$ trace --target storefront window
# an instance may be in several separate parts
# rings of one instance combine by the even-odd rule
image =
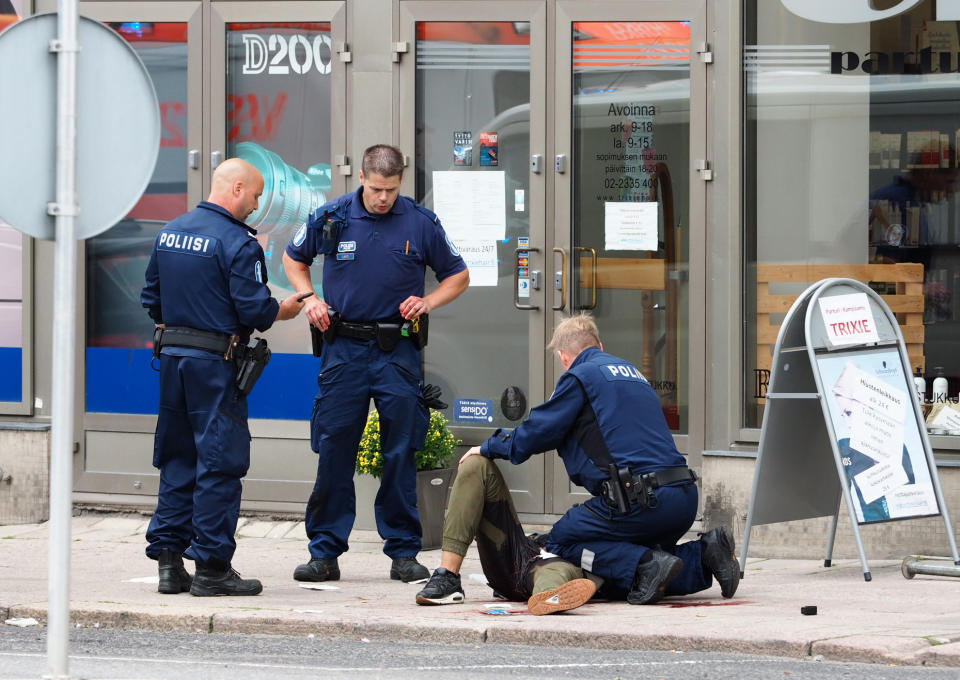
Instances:
[[[453,404],[452,424],[467,427],[511,426],[524,417],[529,405],[528,316],[514,309],[514,275],[521,284],[529,278],[527,253],[514,253],[520,245],[530,245],[530,26],[529,22],[421,22],[417,23],[416,64],[416,199],[436,213],[470,269],[470,290],[454,303],[432,313],[429,345],[425,352],[426,381],[440,386],[446,399]],[[427,285],[434,286],[433,276],[428,274]]]
[[[573,143],[571,208],[573,220],[574,281],[573,310],[592,310],[607,350],[634,363],[657,391],[668,426],[674,433],[686,434],[689,430],[687,363],[689,230],[690,104],[691,25],[686,21],[620,22],[578,22],[573,25],[572,113]]]
[[[227,95],[226,126],[227,156],[244,158],[259,169],[264,178],[264,188],[259,207],[246,221],[257,231],[266,256],[270,287],[286,290],[290,287],[281,261],[286,244],[314,210],[328,200],[331,184],[331,129],[330,114],[332,47],[329,23],[234,23],[227,26]],[[305,333],[298,323],[295,336],[282,334],[283,328],[273,329],[271,345],[275,351],[303,350]],[[319,291],[321,276],[319,263],[313,278]]]
[[[0,218],[0,402],[20,402],[23,398],[23,347],[22,334],[23,312],[22,234]],[[10,0],[0,0],[0,32],[19,20],[19,1],[12,5]],[[10,134],[12,131],[0,131],[0,134]]]
[[[20,402],[22,398],[22,368],[23,358],[22,335],[23,302],[22,297],[22,234],[0,219],[0,402]]]
[[[125,218],[105,232],[86,241],[86,332],[87,336],[86,403],[87,411],[135,413],[155,413],[157,407],[156,374],[150,368],[154,325],[139,300],[153,241],[163,224],[188,210],[187,183],[187,24],[179,22],[158,23],[132,21],[107,24],[130,43],[148,71],[156,91],[161,113],[161,135],[159,155],[153,175],[144,195]]]
[[[934,377],[945,377],[946,399],[956,401],[960,378],[960,357],[955,350],[960,324],[960,215],[958,144],[960,140],[960,51],[957,21],[939,20],[935,0],[873,8],[871,2],[836,17],[829,7],[813,3],[745,1],[745,94],[744,311],[747,321],[744,342],[744,425],[761,426],[766,385],[779,323],[794,296],[812,282],[831,276],[861,279],[886,298],[903,331],[912,368],[926,376],[926,412],[943,392],[933,393]]]
[[[226,108],[224,114],[227,157],[240,157],[252,163],[264,177],[264,190],[257,209],[246,221],[255,230],[266,257],[269,288],[278,300],[292,293],[281,261],[286,246],[314,210],[331,199],[331,109],[333,57],[330,22],[262,22],[226,24]],[[264,335],[273,351],[270,368],[248,400],[251,418],[289,419],[308,419],[316,386],[317,360],[312,353],[307,322],[300,319],[291,323],[275,323]],[[311,277],[318,294],[322,295],[322,258],[316,258]]]

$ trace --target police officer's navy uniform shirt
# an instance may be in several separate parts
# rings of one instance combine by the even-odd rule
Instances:
[[[195,209],[169,222],[157,236],[146,272],[146,285],[141,292],[141,302],[155,322],[207,331],[240,335],[243,342],[247,342],[253,329],[263,331],[273,325],[280,305],[270,294],[263,250],[254,236],[255,231],[235,218],[224,207],[202,200]],[[163,349],[166,354],[204,356],[205,351],[171,347]]]
[[[423,297],[425,285],[424,278],[426,265],[433,269],[439,282],[466,269],[465,263],[443,229],[436,215],[406,196],[399,196],[390,211],[383,215],[371,215],[364,206],[361,186],[357,191],[321,206],[301,228],[287,246],[286,253],[292,259],[309,266],[321,251],[324,216],[336,207],[338,200],[348,201],[346,208],[347,215],[335,255],[325,257],[322,280],[322,297],[329,306],[340,313],[346,321],[372,321],[393,322],[402,321],[398,306],[410,295]]]
[[[593,495],[600,495],[602,482],[609,479],[608,470],[599,468],[590,456],[603,458],[606,451],[618,467],[628,467],[636,475],[667,468],[685,466],[686,462],[675,446],[655,391],[638,370],[629,362],[604,352],[597,346],[582,351],[559,380],[552,396],[547,402],[532,409],[529,418],[512,432],[499,429],[481,447],[481,453],[488,458],[507,459],[518,465],[535,453],[557,449],[573,482],[584,487]]]

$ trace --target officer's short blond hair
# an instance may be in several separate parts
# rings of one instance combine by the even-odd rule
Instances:
[[[566,319],[559,323],[554,332],[551,340],[547,347],[551,351],[563,351],[569,354],[577,355],[588,347],[600,346],[599,332],[593,317],[588,313],[584,312]]]

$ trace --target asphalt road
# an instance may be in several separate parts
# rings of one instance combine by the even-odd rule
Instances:
[[[450,645],[276,636],[162,633],[98,629],[74,629],[71,636],[69,669],[71,678],[118,679],[202,678],[206,680],[249,680],[281,677],[291,680],[322,677],[370,680],[381,678],[476,678],[494,680],[502,678],[659,678],[677,680],[712,678],[815,680],[839,678],[881,680],[951,680],[957,677],[956,669],[826,662],[813,659],[776,658],[714,653],[657,652],[495,645]],[[48,672],[45,629],[37,627],[21,628],[0,625],[0,679],[39,678]]]

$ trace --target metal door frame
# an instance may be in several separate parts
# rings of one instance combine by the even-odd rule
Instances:
[[[131,503],[144,494],[156,495],[160,477],[151,465],[156,416],[131,414],[91,413],[86,411],[86,242],[81,240],[78,244],[78,310],[84,310],[78,316],[77,337],[84,339],[77,343],[77,375],[75,395],[78,450],[78,464],[74,464],[75,486],[75,499],[83,501],[83,493],[127,494]],[[186,22],[188,26],[186,151],[203,149],[204,79],[202,53],[204,37],[203,20],[204,4],[202,0],[188,0],[171,2],[79,2],[80,14],[102,21],[121,21]],[[128,458],[136,459],[143,472],[88,471],[88,437],[122,438],[123,450],[136,453]],[[200,201],[204,185],[200,169],[188,169],[187,178],[188,206]],[[127,498],[117,498],[121,502],[127,502]]]
[[[531,25],[530,48],[530,153],[548,157],[546,90],[547,74],[548,7],[546,0],[495,0],[480,2],[457,0],[442,3],[428,0],[400,1],[398,23],[398,39],[410,52],[401,55],[397,81],[399,125],[398,140],[400,148],[412,155],[416,140],[416,26],[417,22],[529,21]],[[553,389],[545,383],[545,346],[547,339],[547,312],[551,303],[548,271],[550,248],[546,231],[547,192],[552,179],[546,171],[536,174],[530,171],[528,205],[530,229],[530,245],[541,252],[531,253],[531,269],[541,269],[546,280],[539,291],[532,291],[528,303],[540,307],[535,311],[516,312],[528,314],[528,357],[530,393],[527,398],[531,407],[541,403]],[[519,467],[501,466],[518,510],[525,518],[542,516],[551,503],[544,495],[551,487],[546,481],[553,473],[551,456],[535,456]],[[495,431],[491,428],[456,428],[454,433],[468,445],[479,444]],[[406,173],[402,192],[412,196],[414,189],[413,173]]]
[[[689,425],[688,434],[673,435],[679,450],[686,455],[690,466],[700,472],[705,444],[706,380],[706,343],[693,340],[706,337],[706,307],[705,303],[707,248],[707,185],[695,168],[695,158],[709,159],[708,136],[708,89],[707,64],[697,58],[698,45],[706,44],[709,33],[708,0],[655,0],[647,1],[599,0],[587,3],[574,0],[557,0],[554,27],[556,76],[553,81],[555,122],[554,132],[555,154],[565,154],[570,160],[572,139],[572,101],[571,82],[572,54],[570,26],[576,21],[668,21],[690,20],[692,25],[690,87],[690,166],[688,170],[690,197],[688,306],[689,330],[687,341],[688,363]],[[547,245],[570,251],[572,234],[571,215],[571,175],[570,171],[556,177],[554,198],[555,243]],[[559,514],[587,497],[586,491],[574,486],[560,469],[554,476],[552,512]],[[568,258],[569,274],[573,271],[572,258]]]

